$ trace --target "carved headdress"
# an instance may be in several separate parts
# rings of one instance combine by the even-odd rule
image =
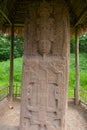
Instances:
[[[50,5],[51,4],[44,0],[40,3],[40,6],[38,10],[38,13],[41,15],[39,16],[50,15],[51,12],[52,14],[52,9]]]

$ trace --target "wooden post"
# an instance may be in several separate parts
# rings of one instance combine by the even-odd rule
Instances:
[[[75,57],[76,71],[76,82],[75,95],[75,104],[78,105],[79,103],[79,92],[80,84],[80,80],[79,67],[79,41],[78,28],[76,28],[75,31]]]
[[[14,73],[13,75],[14,69],[14,65],[13,61],[14,57],[14,25],[12,25],[11,28],[11,45],[10,49],[11,47],[10,56],[10,76],[9,87],[9,91],[10,101],[14,100],[13,99],[13,88],[14,90],[13,85],[13,77]]]

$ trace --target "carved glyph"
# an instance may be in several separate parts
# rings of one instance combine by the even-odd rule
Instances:
[[[48,4],[45,0],[44,2],[40,3],[40,8],[39,6],[38,11],[37,26],[37,36],[38,48],[39,52],[41,55],[45,55],[49,54],[51,50],[51,46],[54,39],[52,38],[54,37],[53,30],[54,19],[51,17],[52,12],[52,8],[49,3]]]
[[[69,42],[68,38],[69,36],[69,29],[66,28],[69,28],[69,21],[68,12],[66,7],[64,3],[60,2],[62,4],[58,4],[56,1],[52,3],[51,1],[51,3],[44,0],[43,2],[36,3],[36,6],[30,5],[28,10],[29,10],[28,16],[25,24],[26,24],[25,28],[26,32],[25,31],[26,39],[25,37],[26,41],[25,48],[27,48],[27,51],[26,49],[25,54],[33,56],[40,56],[49,55],[53,56],[66,57],[67,51],[67,42]]]
[[[28,74],[29,72],[29,80],[26,87],[26,93],[25,98],[26,96],[25,111],[26,111],[24,115],[25,115],[23,121],[24,119],[26,123],[27,121],[26,125],[22,126],[24,127],[24,130],[27,126],[29,127],[25,130],[31,130],[34,128],[37,130],[58,130],[56,129],[62,130],[61,128],[63,124],[62,118],[62,114],[64,113],[62,109],[65,106],[61,103],[61,99],[65,100],[64,99],[64,95],[60,92],[66,91],[64,89],[64,81],[65,79],[63,74],[65,70],[65,65],[62,64],[60,68],[60,63],[57,61],[53,63],[53,61],[43,61],[35,60],[31,59],[33,60],[28,61],[28,67],[25,63],[25,71],[26,69]],[[26,86],[26,82],[25,80],[25,84]],[[38,127],[35,127],[36,126]]]
[[[28,16],[25,25],[25,35],[24,56],[23,68],[22,89],[22,102],[21,113],[20,130],[66,130],[66,126],[65,122],[66,114],[67,91],[68,73],[68,64],[67,59],[68,61],[69,47],[69,34],[68,36],[69,30],[69,24],[67,10],[63,1],[63,4],[60,0],[59,4],[57,0],[49,2],[46,0],[41,1],[43,2],[39,1],[34,3],[30,2],[30,7],[28,10]]]

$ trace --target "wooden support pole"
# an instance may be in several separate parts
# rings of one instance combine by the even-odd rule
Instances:
[[[75,31],[75,57],[76,71],[76,82],[75,95],[75,104],[78,105],[79,103],[79,95],[80,83],[80,79],[79,66],[79,41],[78,28],[76,28]]]
[[[9,87],[10,101],[14,100],[13,99],[13,94],[14,88],[13,81],[14,77],[13,79],[14,71],[14,62],[13,64],[14,60],[13,62],[14,58],[14,26],[12,24],[11,29],[11,44],[10,57],[10,76]]]

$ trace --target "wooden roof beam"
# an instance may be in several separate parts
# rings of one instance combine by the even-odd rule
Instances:
[[[13,25],[16,27],[24,27],[24,24],[21,23],[21,24],[18,23]]]
[[[81,22],[86,15],[87,17],[87,5],[86,7],[82,12],[77,20],[75,24],[75,27],[79,25],[80,23],[81,25]]]
[[[8,17],[6,16],[4,12],[0,9],[0,12],[4,18],[8,21],[8,22],[12,27],[12,24]]]
[[[1,4],[3,1],[4,0],[0,0],[0,6]]]
[[[71,15],[71,17],[72,17],[74,22],[72,23],[74,24],[77,18],[77,16],[74,11],[71,3],[70,0],[65,0],[67,6]]]
[[[17,22],[15,23],[14,21],[14,27],[24,27],[24,23],[23,22],[19,23],[21,22]],[[5,24],[6,27],[9,27],[9,24]]]

